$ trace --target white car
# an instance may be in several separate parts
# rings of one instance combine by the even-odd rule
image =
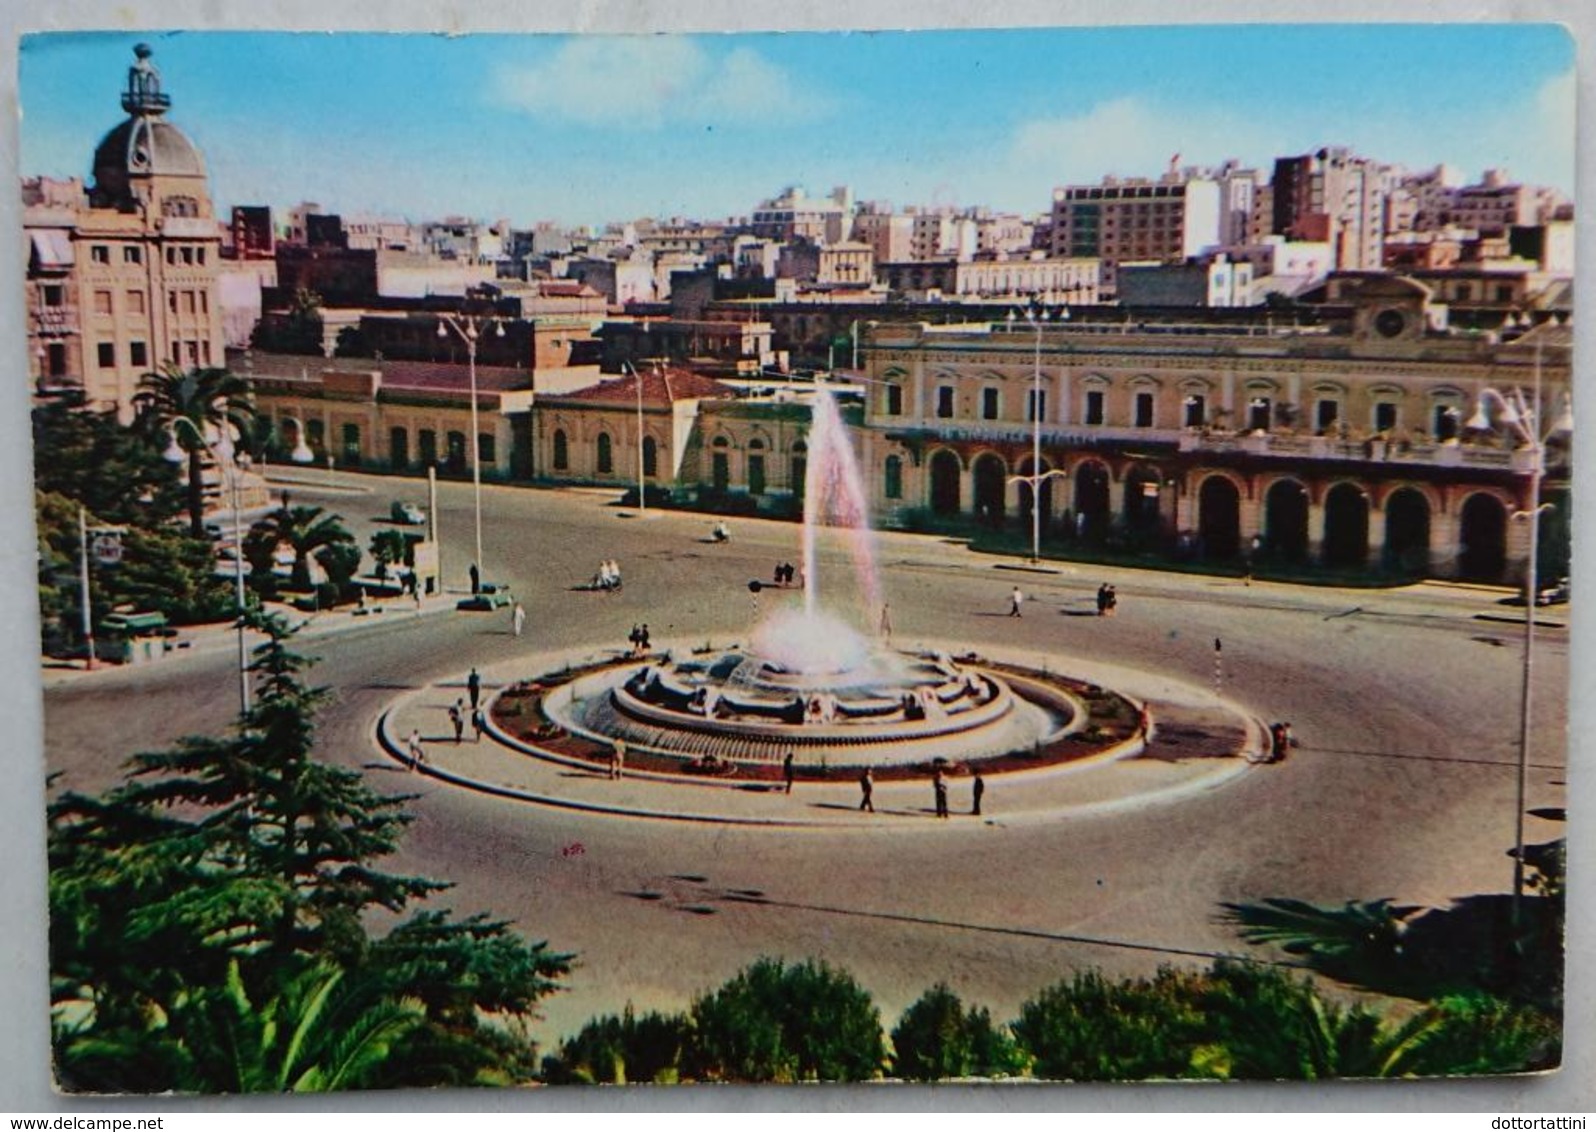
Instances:
[[[394,523],[405,525],[424,525],[427,521],[426,512],[417,505],[401,501],[396,501],[391,505],[390,518]]]

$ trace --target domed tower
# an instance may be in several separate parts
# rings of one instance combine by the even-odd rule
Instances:
[[[129,69],[120,106],[130,116],[109,132],[96,148],[93,163],[93,184],[89,192],[91,207],[128,211],[145,210],[156,216],[210,218],[212,214],[205,164],[199,151],[181,130],[164,119],[172,98],[161,90],[160,74],[151,61],[152,49],[145,43],[134,47],[136,61]]]

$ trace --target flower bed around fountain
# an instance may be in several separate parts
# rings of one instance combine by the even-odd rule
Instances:
[[[857,683],[857,672],[817,676],[768,670],[746,687],[770,689],[809,688],[809,696],[836,696],[856,714],[822,721],[788,700],[788,715],[767,714],[754,692],[704,713],[702,702],[695,705],[692,679],[732,673],[750,658],[739,649],[705,650],[677,663],[665,655],[629,657],[546,674],[508,688],[491,705],[495,724],[520,742],[552,757],[606,768],[616,735],[627,740],[627,770],[752,781],[780,781],[784,756],[792,752],[798,781],[851,781],[868,765],[880,781],[921,777],[937,769],[997,774],[1092,759],[1140,738],[1145,725],[1141,707],[1118,693],[1057,673],[966,655],[887,653],[903,662],[899,676],[913,692],[884,697],[879,686]],[[923,702],[938,690],[950,698],[938,719],[916,718],[907,701]],[[916,673],[936,682],[914,683]],[[1030,721],[1015,731],[1016,716]]]

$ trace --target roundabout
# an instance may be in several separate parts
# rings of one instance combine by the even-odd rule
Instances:
[[[744,719],[728,707],[710,718],[690,711],[691,693],[677,683],[747,660],[739,645],[674,643],[644,658],[605,650],[574,659],[569,652],[503,662],[484,672],[484,731],[456,743],[447,727],[449,706],[463,701],[464,673],[402,696],[384,705],[375,723],[376,740],[387,758],[450,785],[535,805],[627,818],[785,827],[906,828],[905,819],[933,817],[933,780],[944,777],[954,792],[967,798],[979,773],[990,798],[978,826],[1052,821],[1160,804],[1218,788],[1244,774],[1263,755],[1266,728],[1238,706],[1201,688],[1157,674],[1036,654],[990,656],[966,650],[955,658],[945,641],[890,651],[903,674],[928,681],[959,708],[939,720],[905,719],[905,702],[864,724],[793,717],[793,722]],[[658,694],[658,684],[687,697],[678,710],[629,714]],[[864,766],[873,771],[876,813],[860,813],[858,779]],[[624,737],[624,771],[617,776],[612,761],[616,737]],[[993,736],[1026,735],[1040,729],[1018,747],[992,743]],[[912,823],[927,828],[971,828],[967,821]],[[783,760],[792,752],[794,789],[787,791]],[[949,726],[904,736],[905,729],[928,722]],[[418,735],[424,755],[418,763],[410,754],[410,737]],[[837,737],[849,727],[864,730],[859,738]]]

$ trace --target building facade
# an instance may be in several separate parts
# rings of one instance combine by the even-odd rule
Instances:
[[[84,197],[68,200],[50,193],[23,211],[29,251],[26,289],[30,375],[37,395],[68,397],[130,417],[141,376],[166,364],[189,368],[223,364],[225,336],[217,285],[223,234],[213,213],[204,158],[190,140],[164,117],[171,105],[146,45],[139,44],[120,102],[128,117],[103,138],[93,156],[93,181]]]
[[[1549,321],[1507,345],[1476,335],[1436,334],[1429,289],[1398,277],[1365,280],[1342,322],[1301,331],[1268,324],[1139,328],[1126,323],[943,329],[916,323],[874,326],[868,340],[869,399],[860,441],[877,513],[888,524],[974,522],[1029,531],[1032,488],[1009,478],[1042,473],[1041,514],[1050,539],[1137,547],[1226,563],[1255,553],[1332,568],[1503,580],[1523,571],[1528,531],[1509,517],[1528,508],[1532,453],[1517,448],[1499,416],[1490,431],[1468,431],[1474,409],[1495,404],[1484,390],[1532,389],[1539,373],[1547,420],[1569,392],[1571,335]],[[1566,476],[1565,448],[1549,447],[1550,485]],[[1033,468],[1031,452],[1039,435],[1042,466]]]
[[[1118,264],[1127,261],[1180,262],[1221,241],[1221,196],[1218,181],[1172,172],[1157,180],[1106,178],[1097,185],[1071,186],[1054,190],[1050,230],[1052,258],[1098,258],[1101,262],[1101,286],[1107,296],[1116,293]]]

